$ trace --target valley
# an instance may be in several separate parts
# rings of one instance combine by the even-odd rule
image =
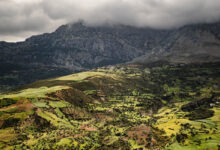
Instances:
[[[119,149],[151,149],[180,150],[201,149],[218,150],[220,146],[220,66],[218,62],[187,64],[174,64],[164,61],[159,61],[146,64],[138,63],[102,67],[92,70],[60,77],[41,80],[22,86],[15,90],[0,96],[0,149],[101,149],[110,149],[114,150]]]

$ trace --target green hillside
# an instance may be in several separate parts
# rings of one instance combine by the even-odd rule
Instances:
[[[181,65],[174,65],[162,62],[158,62],[146,65],[135,64],[111,66],[75,74],[52,79],[38,81],[22,87],[11,93],[0,95],[0,149],[79,149],[83,150],[92,149],[108,150],[127,149],[141,149],[194,150],[192,149],[216,150],[220,149],[220,63],[195,64]]]

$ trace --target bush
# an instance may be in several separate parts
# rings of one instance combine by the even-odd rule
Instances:
[[[4,99],[0,100],[0,108],[8,106],[12,104],[15,104],[17,102],[15,100],[7,98],[2,98]]]

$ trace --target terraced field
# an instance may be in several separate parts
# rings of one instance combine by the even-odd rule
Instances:
[[[203,149],[218,150],[220,146],[220,63],[180,65],[174,65],[162,62],[145,65],[139,64],[130,64],[126,65],[110,66],[76,74],[61,77],[52,79],[38,81],[20,88],[13,92],[4,94],[0,96],[0,149],[98,149],[154,149],[171,149],[180,150]]]

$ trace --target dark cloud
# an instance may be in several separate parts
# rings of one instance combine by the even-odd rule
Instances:
[[[41,7],[41,1],[39,0],[0,0],[0,40],[13,41],[18,41],[23,40],[28,37],[34,34],[38,34],[44,32],[49,32],[51,31],[56,27],[63,23],[58,20],[54,20],[49,17],[43,10]]]
[[[176,0],[79,0],[7,0],[0,0],[0,40],[9,40],[13,36],[22,39],[33,34],[54,31],[59,25],[70,22],[76,22],[79,20],[84,20],[89,25],[117,24],[122,24],[140,27],[165,28],[172,28],[194,23],[205,23],[217,21],[220,19],[220,0],[184,0],[180,1]]]

